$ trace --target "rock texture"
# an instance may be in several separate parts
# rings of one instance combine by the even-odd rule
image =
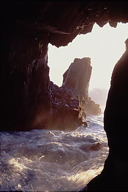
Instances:
[[[88,91],[92,68],[90,64],[91,63],[90,58],[85,58],[81,59],[75,58],[73,64],[72,62],[68,70],[64,73],[63,78],[63,83],[61,87],[59,87],[51,82],[50,81],[49,89],[49,93],[51,105],[51,116],[49,126],[49,128],[66,130],[70,130],[75,129],[83,124],[85,126],[87,125],[86,120],[86,115],[91,114],[99,115],[101,112],[101,110],[98,104],[97,104],[89,98]]]
[[[2,126],[3,124],[2,130],[6,130],[10,131],[17,130],[26,130],[34,128],[39,128],[45,126],[47,120],[46,115],[49,111],[49,99],[48,95],[49,73],[49,68],[47,65],[47,49],[48,45],[46,41],[39,50],[39,43],[34,38],[34,40],[20,36],[12,38],[11,47],[9,45],[2,50],[3,55],[3,59],[1,63],[2,64],[1,68],[2,70],[1,76],[3,83],[1,89],[1,114]],[[39,117],[42,116],[42,118]],[[6,69],[6,74],[5,72]]]
[[[0,54],[1,68],[0,72],[1,82],[0,104],[1,120],[1,129],[12,130],[17,129],[32,128],[34,124],[36,127],[45,126],[48,122],[47,116],[50,115],[50,102],[48,92],[48,88],[49,80],[46,53],[43,49],[47,48],[47,44],[50,43],[58,47],[67,45],[70,42],[79,34],[85,34],[92,31],[92,29],[95,22],[101,27],[109,21],[110,26],[116,27],[118,21],[119,22],[128,23],[128,1],[118,1],[112,0],[108,1],[104,0],[68,1],[45,1],[37,0],[33,1],[29,0],[25,1],[18,0],[8,1],[10,0],[2,1],[0,3],[1,7],[0,16],[1,31],[0,40],[1,50]],[[128,93],[127,82],[127,52],[125,58],[118,63],[113,71],[112,81],[105,113],[105,129],[107,133],[110,149],[109,156],[105,164],[105,167],[100,177],[97,178],[88,185],[88,190],[94,189],[113,190],[128,190],[127,181],[127,172],[128,162],[126,154],[127,154],[127,141],[126,137],[127,121],[127,97]]]
[[[109,92],[105,111],[104,118],[104,127],[107,134],[108,139],[109,151],[109,155],[105,163],[104,169],[103,170],[101,174],[95,178],[89,183],[87,187],[88,191],[104,191],[102,190],[111,191],[127,191],[128,189],[127,181],[128,163],[128,157],[127,152],[128,154],[127,139],[127,120],[128,98],[128,91],[127,87],[128,81],[128,39],[126,42],[126,50],[125,52],[115,66],[112,75],[111,82],[111,86]]]
[[[79,103],[79,99],[73,96],[73,92],[71,89],[67,89],[62,87],[59,87],[51,82],[49,86],[51,106],[51,111],[49,123],[49,129],[69,130],[75,130],[78,126],[82,125],[82,116],[83,118],[82,109]]]
[[[84,58],[82,59],[76,58],[72,64],[70,66],[68,70],[64,73],[63,78],[63,85],[61,86],[74,90],[78,96],[82,98],[83,96],[86,99],[88,99],[88,93],[89,83],[91,75],[92,68],[90,64],[91,63],[90,58]]]
[[[62,87],[66,88],[70,90],[72,90],[73,94],[76,98],[78,98],[80,105],[84,113],[94,115],[99,115],[101,112],[100,106],[90,99],[88,92],[90,79],[92,70],[91,63],[91,59],[86,57],[81,59],[77,58],[74,61],[70,66],[68,70],[64,73],[63,78],[63,83]]]
[[[127,22],[128,14],[127,10],[128,6],[126,2],[121,1],[118,3],[114,1],[73,1],[42,1],[38,0],[34,1],[27,1],[15,0],[11,1],[5,0],[7,1],[1,1],[1,10],[0,14],[1,22],[1,58],[1,96],[0,94],[1,109],[3,129],[13,130],[17,128],[23,130],[29,127],[30,128],[35,127],[39,128],[46,125],[49,120],[45,117],[49,116],[50,110],[50,102],[48,94],[49,75],[47,63],[47,55],[46,51],[48,42],[58,47],[66,45],[74,39],[79,34],[85,34],[91,31],[95,21],[98,25],[102,26],[108,22],[115,27],[117,21]]]

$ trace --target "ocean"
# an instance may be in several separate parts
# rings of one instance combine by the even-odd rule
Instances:
[[[88,116],[87,119],[88,127],[82,127],[84,126],[79,127],[75,130],[66,132],[58,130],[38,130],[34,129],[30,131],[24,132],[12,132],[14,133],[2,132],[0,134],[0,144],[1,148],[0,159],[0,191],[38,191],[42,192],[71,191],[77,191],[87,185],[89,181],[101,172],[103,168],[106,159],[108,155],[108,144],[106,134],[103,127],[103,113],[99,116]]]

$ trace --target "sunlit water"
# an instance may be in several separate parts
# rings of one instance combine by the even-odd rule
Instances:
[[[69,132],[65,132],[57,130],[33,130],[26,132],[18,132],[10,133],[4,132],[0,133],[1,152],[0,155],[0,191],[43,191],[77,191],[83,187],[94,177],[102,171],[105,159],[107,158],[108,152],[108,148],[106,135],[103,128],[103,116],[92,116],[87,118],[88,126],[85,128],[80,126],[77,130]]]

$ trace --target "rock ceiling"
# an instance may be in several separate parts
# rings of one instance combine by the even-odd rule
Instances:
[[[15,29],[12,29],[18,32],[24,33],[35,38],[44,38],[45,34],[50,43],[57,46],[65,46],[70,42],[79,34],[85,34],[92,31],[93,26],[95,22],[101,27],[108,22],[112,27],[116,27],[117,22],[121,22],[126,23],[128,20],[128,1],[119,1],[95,0],[91,1],[85,0],[73,1],[69,0],[61,1],[58,0],[44,1],[39,0],[33,1],[28,0],[26,1],[17,0],[19,1],[3,1],[2,7],[2,12],[4,16],[3,18],[5,23],[10,22]]]

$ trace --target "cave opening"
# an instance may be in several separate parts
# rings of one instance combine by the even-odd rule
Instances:
[[[118,23],[116,28],[111,27],[108,23],[102,28],[95,24],[91,33],[84,35],[79,35],[67,46],[58,48],[49,44],[48,60],[48,64],[50,68],[50,80],[58,86],[61,87],[63,84],[63,75],[75,58],[81,58],[87,57],[91,58],[92,73],[89,84],[89,95],[94,101],[100,105],[102,111],[102,115],[95,116],[91,117],[87,117],[87,121],[88,125],[85,131],[80,127],[74,132],[70,132],[72,141],[74,145],[74,137],[76,134],[80,137],[84,137],[84,144],[82,144],[82,140],[80,140],[81,146],[79,146],[82,151],[87,152],[89,149],[92,150],[92,156],[95,160],[91,162],[94,165],[85,170],[85,168],[89,165],[83,164],[85,166],[79,165],[82,171],[75,175],[74,174],[68,178],[71,182],[79,180],[78,189],[79,189],[88,184],[88,182],[102,171],[105,161],[107,157],[109,148],[108,148],[106,132],[103,129],[103,121],[104,111],[106,103],[108,92],[109,91],[112,72],[115,65],[122,55],[126,49],[125,44],[126,39],[128,38],[127,33],[128,28],[128,24]],[[89,141],[87,139],[95,141],[93,142],[88,143],[88,148],[85,143]],[[70,185],[68,189],[73,189]],[[97,156],[93,155],[97,153]],[[96,136],[99,135],[99,137]]]
[[[92,98],[101,105],[105,105],[109,88],[110,88],[110,84],[111,76],[113,69],[116,63],[120,58],[124,52],[125,50],[125,40],[126,40],[128,36],[127,37],[128,24],[120,23],[118,23],[116,27],[111,27],[108,22],[107,24],[102,27],[99,27],[96,23],[94,26],[91,32],[85,35],[77,35],[77,37],[71,42],[66,46],[57,48],[57,47],[50,44],[49,43],[48,58],[48,64],[50,68],[50,73],[49,71],[50,79],[50,80],[58,86],[62,86],[63,82],[63,75],[75,58],[82,58],[87,57],[91,58],[92,73],[91,76],[89,84],[89,93]],[[99,98],[99,96],[100,92],[101,94]]]
[[[108,21],[112,27],[119,21],[126,23],[128,20],[128,4],[123,1],[119,1],[119,5],[116,1],[80,1],[72,3],[64,1],[61,5],[61,1],[38,1],[33,3],[32,1],[23,2],[19,1],[2,1],[1,18],[1,31],[2,49],[1,56],[2,70],[1,83],[2,81],[1,94],[2,130],[0,133],[1,141],[0,168],[0,187],[2,191],[78,191],[88,184],[87,191],[93,189],[97,191],[112,190],[128,189],[127,182],[128,163],[127,150],[127,111],[125,114],[124,109],[128,109],[128,91],[127,87],[128,77],[128,60],[127,51],[124,56],[115,68],[112,78],[112,84],[106,107],[105,120],[104,125],[108,138],[103,130],[103,118],[99,115],[90,116],[87,120],[87,125],[77,121],[80,125],[73,131],[69,126],[69,132],[62,129],[64,124],[63,111],[66,119],[70,120],[70,115],[66,112],[72,112],[72,123],[78,114],[84,114],[79,105],[78,100],[71,94],[71,102],[67,103],[62,99],[64,105],[61,106],[60,97],[63,98],[64,94],[70,96],[64,89],[60,89],[49,81],[49,68],[47,64],[47,47],[49,43],[58,46],[65,46],[75,38],[80,33],[85,34],[92,30],[92,27],[95,22],[102,26]],[[94,78],[95,86],[100,75],[107,76],[107,70],[97,64],[103,72],[97,73],[98,77]],[[117,47],[113,49],[109,44],[106,54],[110,48],[111,52],[110,59],[117,52],[117,48],[121,45],[115,43]],[[61,118],[58,124],[58,129],[52,129],[51,127],[54,123],[54,114],[56,119]],[[98,44],[102,45],[108,34],[98,40]],[[103,58],[103,63],[107,61],[104,56],[97,46],[96,49]],[[108,153],[107,137],[109,140],[109,154],[106,163],[104,163]],[[88,54],[83,57],[91,57],[91,66],[93,62],[93,58]],[[99,83],[105,85],[105,81],[100,78]],[[81,61],[86,61],[89,66],[90,62],[89,58]],[[92,86],[93,78],[90,79],[90,87]],[[69,65],[74,60],[74,56],[71,61],[66,63]],[[81,104],[87,104],[83,98]],[[96,106],[88,97],[85,98]],[[94,72],[95,58],[93,67],[92,76]],[[118,38],[120,39],[124,34],[124,31]],[[58,65],[62,66],[62,58]],[[80,63],[81,59],[77,59],[76,62]],[[82,49],[77,47],[77,52]],[[87,97],[88,89],[85,90]],[[100,173],[99,177],[93,178]],[[110,40],[113,41],[116,35]],[[58,73],[54,72],[57,78]],[[91,67],[89,67],[89,72],[91,71]],[[49,122],[53,117],[53,121]],[[64,59],[67,58],[67,53]]]

